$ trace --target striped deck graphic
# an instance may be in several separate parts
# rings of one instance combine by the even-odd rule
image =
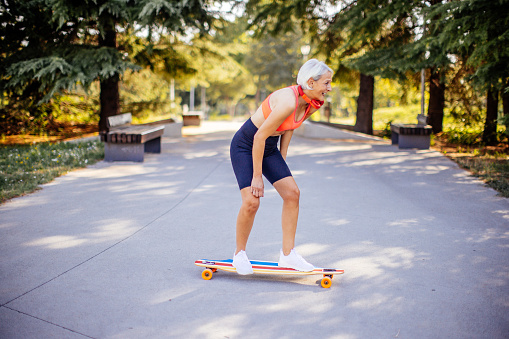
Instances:
[[[330,285],[332,277],[336,274],[343,274],[344,270],[329,268],[316,268],[312,271],[308,272],[302,272],[291,268],[279,267],[278,262],[260,261],[252,260],[251,262],[254,274],[265,274],[288,275],[323,275],[322,286],[328,288]],[[221,260],[201,259],[195,261],[195,265],[206,268],[202,275],[204,279],[209,280],[215,270],[220,270],[232,272],[236,272],[236,269],[232,265],[233,260],[231,259]]]

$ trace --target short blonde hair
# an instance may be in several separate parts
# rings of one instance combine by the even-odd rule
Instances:
[[[320,79],[325,73],[329,72],[334,73],[331,68],[324,63],[316,59],[310,59],[301,67],[297,76],[297,84],[301,86],[305,90],[312,89],[307,85],[307,81],[311,78],[316,81]]]

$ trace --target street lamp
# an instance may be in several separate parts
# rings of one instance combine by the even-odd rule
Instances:
[[[328,124],[330,121],[332,113],[331,106],[332,98],[331,96],[327,96],[326,99],[326,103],[325,112]]]
[[[301,54],[302,52],[304,63],[307,59],[307,55],[308,56],[310,52],[311,46],[306,44],[306,45],[301,46]]]

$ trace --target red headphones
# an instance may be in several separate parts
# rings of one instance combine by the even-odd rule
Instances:
[[[313,107],[316,109],[319,109],[324,103],[324,101],[322,101],[314,99],[310,99],[305,95],[301,86],[299,84],[298,89],[299,95],[308,103]]]

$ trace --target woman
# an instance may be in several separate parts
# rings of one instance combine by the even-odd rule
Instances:
[[[260,204],[260,198],[264,196],[264,185],[262,174],[267,178],[283,199],[282,220],[283,239],[279,262],[279,266],[292,268],[302,271],[312,271],[314,267],[301,257],[294,249],[299,207],[299,189],[286,163],[287,150],[294,131],[298,127],[322,105],[325,99],[325,94],[331,90],[332,70],[322,62],[312,58],[304,64],[299,71],[297,78],[297,86],[288,87],[273,92],[244,124],[235,135],[231,144],[230,153],[232,164],[240,189],[242,200],[242,204],[238,215],[236,227],[236,248],[233,260],[233,265],[239,274],[252,274],[253,270],[245,251],[247,243],[254,221],[255,216]],[[280,150],[276,147],[280,140]]]

